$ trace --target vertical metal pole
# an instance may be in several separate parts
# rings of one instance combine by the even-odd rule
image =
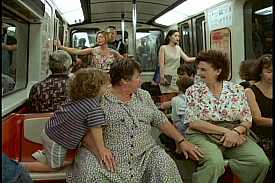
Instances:
[[[121,16],[121,23],[122,37],[122,43],[125,44],[125,37],[124,33],[125,29],[125,23],[124,16],[125,18],[124,13],[122,13]]]
[[[133,39],[133,55],[136,60],[136,22],[137,18],[136,11],[136,0],[133,0],[133,8],[132,13],[133,29],[133,37],[132,35]]]

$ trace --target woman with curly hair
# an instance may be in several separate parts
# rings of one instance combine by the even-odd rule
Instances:
[[[78,71],[70,82],[69,87],[69,99],[53,114],[42,133],[42,137],[43,145],[45,149],[43,154],[41,150],[33,154],[36,159],[45,164],[46,162],[51,169],[59,168],[70,163],[68,162],[63,163],[68,149],[77,149],[87,132],[92,135],[91,142],[88,142],[88,149],[96,153],[100,159],[100,163],[104,163],[108,170],[114,170],[115,162],[110,150],[105,147],[103,139],[102,129],[102,125],[105,125],[105,115],[99,104],[100,97],[104,94],[110,81],[109,80],[109,75],[103,71],[97,69],[89,68],[87,69],[81,69]],[[35,168],[32,166],[33,171],[38,171],[42,168]],[[46,155],[46,161],[44,161]]]

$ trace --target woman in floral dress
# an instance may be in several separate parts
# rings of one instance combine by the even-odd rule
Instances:
[[[72,169],[68,172],[66,181],[70,183],[76,182],[87,183],[93,182],[104,183],[108,182],[117,183],[144,183],[148,182],[153,183],[181,183],[182,181],[175,163],[167,153],[161,147],[157,145],[151,134],[152,127],[156,127],[161,131],[175,140],[178,144],[179,148],[186,158],[190,158],[194,160],[198,160],[204,156],[199,147],[195,146],[187,141],[175,128],[168,120],[164,114],[156,108],[149,94],[149,93],[139,88],[140,84],[140,67],[138,63],[130,59],[126,59],[115,63],[111,66],[110,73],[112,86],[101,101],[101,105],[106,115],[107,125],[103,130],[105,144],[112,151],[116,161],[116,165],[115,172],[111,172],[104,168],[101,163],[96,157],[96,153],[92,153],[82,146],[79,151]],[[88,134],[85,138],[90,138]]]
[[[238,176],[242,183],[262,183],[267,173],[269,165],[269,161],[261,148],[251,139],[247,135],[248,130],[252,124],[252,118],[243,87],[237,84],[227,81],[229,74],[229,64],[227,56],[219,51],[209,50],[200,52],[196,59],[197,69],[197,73],[200,79],[192,86],[186,90],[187,102],[186,122],[189,122],[189,128],[186,133],[187,138],[202,149],[204,153],[204,157],[198,162],[198,166],[192,177],[192,183],[216,183],[219,177],[224,173],[225,169],[224,158],[228,160],[228,165],[234,174]]]
[[[93,48],[79,49],[75,48],[71,48],[60,45],[60,41],[58,41],[57,47],[66,51],[71,54],[82,55],[87,55],[91,54],[92,58],[91,66],[96,68],[101,69],[107,72],[110,70],[110,66],[113,62],[123,58],[118,52],[110,48],[108,48],[108,33],[103,31],[99,31],[101,32],[98,32],[96,38],[98,47]]]

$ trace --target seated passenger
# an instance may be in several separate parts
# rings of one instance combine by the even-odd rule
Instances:
[[[181,65],[180,66],[177,70],[177,72],[179,79],[184,76],[186,76],[186,77],[191,79],[194,80],[196,73],[196,67],[194,63],[185,63]],[[163,110],[171,108],[171,101],[167,101],[169,102],[165,102],[161,103],[160,108],[161,109]]]
[[[272,54],[267,54],[258,58],[257,70],[254,73],[255,76],[257,76],[257,82],[248,88],[246,89],[246,93],[248,100],[249,105],[252,113],[253,120],[252,129],[256,134],[259,138],[260,142],[259,143],[266,153],[272,161],[272,127],[273,123],[272,114],[272,102],[273,98],[272,91]]]
[[[38,113],[49,112],[53,112],[58,109],[59,106],[66,100],[67,96],[67,81],[69,77],[68,74],[68,70],[72,62],[70,55],[64,51],[58,50],[49,55],[49,69],[51,70],[52,74],[42,81],[32,86],[30,91],[28,104],[31,112]]]
[[[2,152],[2,182],[5,183],[31,183],[33,182],[27,170],[21,165],[15,161],[9,158],[6,154]]]
[[[101,166],[97,160],[96,155],[84,147],[79,149],[73,168],[68,171],[66,182],[71,183],[80,182],[84,183],[97,182],[145,182],[158,183],[163,182],[180,183],[182,181],[175,163],[167,153],[161,147],[157,145],[151,134],[152,127],[156,127],[176,141],[179,145],[180,150],[184,153],[185,158],[190,158],[196,160],[202,157],[202,153],[199,148],[188,142],[175,128],[167,119],[165,115],[157,109],[152,100],[149,93],[139,88],[141,80],[140,71],[140,65],[129,58],[112,64],[110,71],[111,81],[112,85],[109,91],[104,96],[101,101],[101,105],[106,115],[107,123],[103,133],[106,146],[111,150],[116,158],[117,164],[117,170],[113,173],[108,172]],[[89,139],[89,135],[86,135],[85,140]]]
[[[190,124],[186,132],[186,137],[193,143],[200,147],[204,153],[204,157],[199,160],[197,169],[192,175],[192,182],[195,183],[217,182],[219,177],[225,172],[224,158],[228,160],[228,165],[234,174],[238,176],[243,183],[262,183],[267,173],[270,164],[266,156],[263,151],[250,137],[246,135],[248,130],[252,124],[252,117],[243,88],[240,85],[227,81],[229,73],[229,62],[227,56],[220,51],[212,50],[200,52],[196,59],[198,76],[202,79],[191,86],[186,90],[187,102],[186,122]]]
[[[188,123],[187,123],[184,121],[186,113],[187,107],[187,103],[185,93],[186,89],[190,86],[194,84],[194,80],[187,76],[183,76],[177,80],[177,83],[176,83],[179,89],[179,93],[178,96],[172,98],[171,102],[172,110],[172,114],[171,118],[173,122],[179,131],[183,134],[185,134],[185,132],[188,127]]]
[[[113,164],[115,165],[114,159],[110,150],[106,148],[104,144],[101,126],[105,124],[105,116],[99,104],[100,97],[106,92],[107,87],[109,84],[109,78],[108,74],[100,70],[90,68],[88,69],[83,69],[77,72],[74,78],[70,81],[69,98],[53,115],[50,119],[42,133],[42,140],[44,148],[44,153],[40,151],[33,154],[33,157],[42,163],[46,163],[51,169],[59,168],[69,164],[69,162],[63,163],[68,149],[74,149],[78,148],[82,139],[87,132],[90,131],[93,138],[92,144],[93,145],[88,146],[90,150],[95,152],[99,157],[100,163],[101,161],[106,165],[108,170],[114,170]],[[42,171],[46,169],[42,164],[39,169],[38,165],[32,162],[30,163],[24,163],[24,165],[33,171]]]
[[[240,83],[240,85],[241,85],[245,88],[249,87],[250,86],[255,83],[256,77],[254,73],[255,68],[256,64],[256,60],[245,60],[241,62],[239,72],[240,79],[245,80]]]
[[[2,75],[2,95],[6,95],[4,94],[8,93],[14,89],[16,83],[15,82],[13,78],[7,75],[3,74]]]

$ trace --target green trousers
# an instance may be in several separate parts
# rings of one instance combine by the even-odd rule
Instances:
[[[270,163],[263,150],[253,141],[249,138],[247,138],[247,142],[238,147],[230,148],[224,148],[211,141],[208,137],[202,134],[188,134],[187,137],[189,141],[195,144],[201,148],[204,153],[204,158],[198,162],[198,166],[192,176],[192,183],[217,183],[219,177],[224,174],[225,168],[224,159],[228,159],[228,164],[233,173],[239,177],[242,183],[262,183],[264,180],[269,168]]]

